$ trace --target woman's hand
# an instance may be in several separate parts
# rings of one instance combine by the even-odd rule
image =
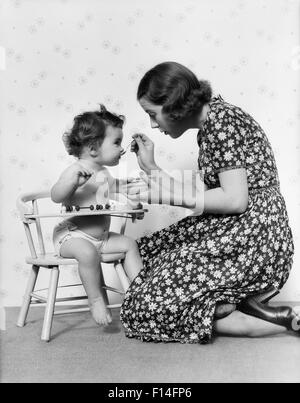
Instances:
[[[168,189],[162,187],[161,183],[157,183],[157,182],[152,176],[148,176],[142,172],[140,174],[140,180],[137,180],[137,182],[131,184],[127,188],[127,198],[133,202],[137,203],[160,204],[166,204],[170,205],[172,200],[174,196]]]
[[[204,205],[204,184],[200,177],[195,177],[191,183],[187,182],[183,183],[178,181],[161,170],[156,174],[147,176],[143,171],[140,175],[143,182],[138,181],[137,186],[131,186],[127,188],[127,198],[132,201],[137,203],[140,202],[144,202],[150,204],[163,204],[181,207],[192,210],[194,215],[198,215],[202,214]]]
[[[133,134],[133,140],[131,144],[131,151],[136,153],[139,166],[144,171],[148,174],[153,170],[159,169],[155,162],[154,157],[154,143],[144,134]]]
[[[140,178],[134,178],[130,177],[130,178],[123,179],[119,179],[118,182],[118,189],[117,193],[121,193],[127,197],[129,193],[130,194],[136,194],[143,193],[148,191],[148,187],[144,180]]]
[[[156,200],[150,200],[151,196],[151,185],[156,186],[151,181],[149,177],[142,172],[140,174],[140,178],[136,178],[136,180],[132,182],[127,184],[126,191],[126,196],[131,202],[136,203],[159,203],[159,191],[155,192],[157,195]],[[154,189],[152,188],[152,194]],[[155,186],[155,190],[157,190]]]

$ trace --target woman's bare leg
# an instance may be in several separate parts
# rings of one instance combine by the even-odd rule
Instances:
[[[231,313],[236,310],[236,306],[235,304],[223,303],[218,303],[216,306],[214,315],[215,319],[219,319],[223,318],[227,316]]]
[[[252,337],[256,337],[269,336],[287,332],[286,328],[273,324],[251,316],[245,314],[239,311],[235,311],[223,319],[215,320],[213,327],[214,331],[219,334],[226,335],[235,336]]]
[[[101,270],[100,257],[94,245],[90,242],[84,239],[76,238],[71,238],[63,243],[60,254],[64,257],[69,258],[75,258],[78,262],[79,274],[85,290],[87,294],[93,318],[100,325],[107,325],[112,322],[111,312],[106,306],[106,296],[101,283]]]

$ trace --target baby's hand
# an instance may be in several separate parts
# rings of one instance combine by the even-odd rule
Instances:
[[[93,173],[92,171],[84,167],[79,163],[76,162],[67,169],[65,173],[67,180],[74,184],[75,186],[79,187],[83,185],[89,180]]]

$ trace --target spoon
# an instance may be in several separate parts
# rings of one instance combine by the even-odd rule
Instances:
[[[132,142],[132,140],[126,147],[124,151],[122,152],[121,156],[122,156],[127,152],[129,147],[131,146]]]

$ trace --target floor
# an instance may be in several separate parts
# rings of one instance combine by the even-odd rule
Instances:
[[[300,338],[291,334],[286,334],[273,337],[255,339],[222,337],[218,337],[210,345],[183,345],[176,343],[145,343],[124,337],[123,330],[118,318],[118,311],[114,315],[114,320],[109,329],[104,330],[96,326],[88,313],[75,314],[55,317],[52,331],[53,337],[50,343],[40,341],[43,312],[41,307],[31,309],[27,324],[23,329],[15,326],[18,308],[6,308],[7,330],[1,332],[1,383],[81,383],[85,382],[108,383],[130,383],[155,382],[178,383],[189,382],[193,383],[212,382],[281,382],[300,382]]]

